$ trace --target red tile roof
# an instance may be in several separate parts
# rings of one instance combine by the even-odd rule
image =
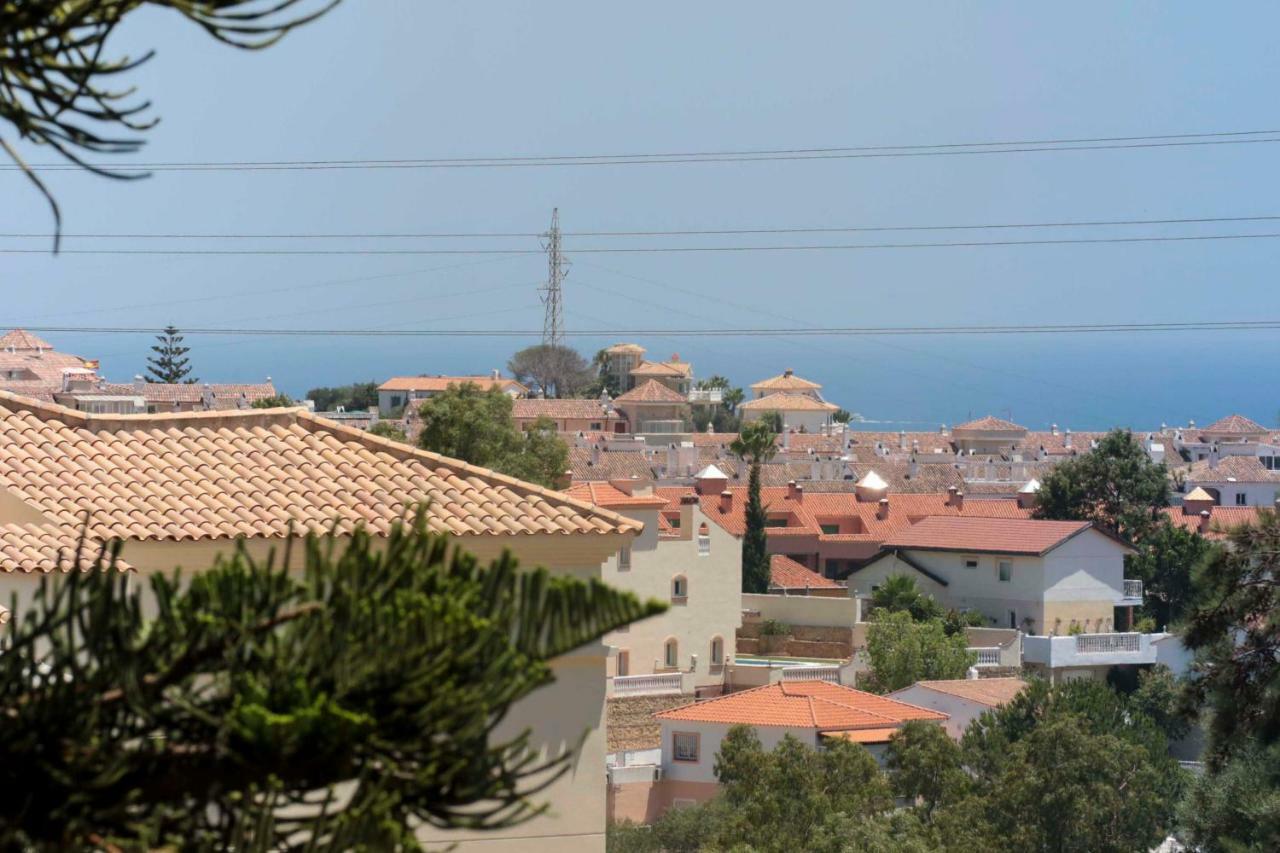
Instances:
[[[1024,433],[1028,432],[1025,427],[1007,420],[988,415],[984,417],[957,425],[953,428],[953,432],[958,431],[1018,431]]]
[[[678,378],[690,377],[692,370],[691,363],[674,360],[666,362],[660,362],[644,361],[630,371],[632,376],[660,376]]]
[[[1208,530],[1201,533],[1205,538],[1213,540],[1223,540],[1232,528],[1244,525],[1252,525],[1258,522],[1260,507],[1215,506],[1210,511],[1210,525]],[[1190,532],[1200,532],[1199,528],[1201,517],[1197,512],[1192,512],[1185,506],[1167,507],[1161,510],[1170,522]]]
[[[925,518],[888,538],[883,545],[887,549],[898,548],[912,550],[937,550],[1031,555],[1040,556],[1055,548],[1071,538],[1092,527],[1092,523],[1085,521],[1055,521],[1028,519],[955,517],[933,516]]]
[[[144,383],[140,386],[122,383],[102,383],[81,392],[69,392],[73,394],[116,396],[126,397],[141,396],[149,403],[163,404],[182,403],[202,403],[206,388],[216,401],[228,402],[233,405],[241,399],[251,404],[255,401],[276,396],[278,392],[271,382],[250,384],[202,383]]]
[[[815,681],[811,682],[784,682],[734,693],[657,713],[655,717],[661,720],[804,728],[824,731],[865,730],[895,728],[910,720],[944,721],[949,718],[944,714],[837,684]]]
[[[22,329],[14,329],[0,336],[0,350],[12,349],[17,350],[42,350],[49,351],[54,349],[50,343]]]
[[[923,681],[917,682],[914,686],[924,687],[931,690],[982,704],[991,707],[1000,707],[1010,702],[1028,686],[1021,678],[993,678]]]
[[[1217,460],[1216,464],[1211,464],[1210,460],[1201,460],[1186,466],[1174,466],[1187,472],[1186,479],[1188,483],[1219,483],[1233,480],[1237,482],[1259,483],[1280,482],[1280,470],[1267,469],[1256,456],[1223,456]]]
[[[483,391],[495,387],[527,393],[528,389],[513,379],[505,378],[495,379],[491,376],[482,375],[478,376],[412,376],[394,377],[379,385],[378,391],[418,391],[441,392],[447,390],[450,386],[466,384],[477,384]]]
[[[630,495],[607,482],[599,481],[589,481],[576,484],[565,490],[565,494],[577,500],[598,506],[612,509],[631,508],[640,508],[661,509],[667,505],[666,500],[653,494],[641,495]]]
[[[770,562],[771,578],[769,587],[783,589],[839,589],[844,587],[840,584],[817,573],[787,556],[781,555],[773,555]]]
[[[750,386],[752,390],[789,391],[807,391],[818,390],[823,387],[819,384],[797,376],[789,369],[782,374],[755,383]]]
[[[1251,419],[1238,414],[1233,414],[1218,420],[1209,426],[1201,428],[1203,433],[1253,434],[1266,433],[1267,429]]]
[[[752,411],[837,411],[839,407],[803,394],[783,393],[775,393],[739,404],[738,409]]]
[[[671,389],[656,380],[651,379],[614,399],[616,403],[654,403],[675,404],[688,402],[686,397]]]
[[[558,399],[522,398],[513,401],[513,418],[521,420],[538,418],[543,416],[558,420],[619,420],[619,415],[613,412],[607,413],[598,399]]]

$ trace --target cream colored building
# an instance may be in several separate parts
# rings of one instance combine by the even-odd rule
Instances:
[[[824,400],[821,395],[821,385],[795,375],[789,368],[783,374],[752,384],[751,389],[755,397],[739,405],[738,410],[744,422],[751,422],[776,412],[781,418],[783,429],[812,433],[817,433],[829,429],[833,423],[832,417],[839,407]]]
[[[611,586],[633,592],[643,600],[655,599],[670,605],[667,612],[607,635],[603,641],[614,650],[608,671],[612,693],[625,696],[632,688],[626,678],[659,674],[678,676],[681,691],[723,684],[724,665],[734,657],[736,632],[741,624],[741,546],[736,538],[704,515],[694,495],[680,502],[677,510],[660,517],[668,502],[632,481],[598,482],[576,484],[566,494],[644,523],[644,531],[607,560],[602,575]],[[655,693],[654,685],[646,683],[633,688]],[[673,692],[676,679],[671,679],[672,685],[657,687],[662,692]]]
[[[641,522],[513,478],[325,421],[299,408],[158,415],[92,415],[0,392],[0,587],[0,601],[17,593],[20,612],[43,574],[68,569],[87,512],[89,548],[116,537],[123,541],[123,569],[138,578],[177,567],[199,572],[242,540],[257,558],[281,547],[289,533],[335,529],[343,537],[359,524],[379,536],[418,504],[431,503],[429,526],[483,559],[509,550],[526,565],[539,565],[584,579],[604,577],[603,567],[644,530]],[[552,662],[556,682],[516,704],[496,736],[505,738],[528,727],[545,754],[577,746],[571,770],[537,796],[550,807],[546,814],[510,830],[486,833],[421,833],[429,847],[458,843],[463,851],[603,851],[605,847],[604,718],[608,646],[596,642]]]

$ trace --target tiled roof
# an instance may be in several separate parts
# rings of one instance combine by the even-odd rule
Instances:
[[[1011,701],[1026,688],[1027,683],[1020,678],[1007,677],[1003,678],[991,678],[923,681],[917,682],[915,686],[924,687],[937,692],[979,703],[991,707],[1000,707]]]
[[[1184,469],[1187,471],[1186,480],[1191,483],[1217,483],[1232,480],[1239,482],[1260,483],[1280,482],[1280,470],[1267,469],[1256,456],[1223,456],[1217,460],[1216,465],[1211,465],[1210,460],[1203,460],[1192,463]]]
[[[822,731],[895,728],[910,720],[946,721],[948,715],[841,685],[818,681],[808,682],[783,682],[721,696],[656,714],[659,720],[806,728]]]
[[[605,351],[609,353],[628,354],[642,354],[647,351],[641,346],[633,343],[619,343],[607,347]]]
[[[884,544],[885,549],[899,548],[911,550],[940,550],[1032,555],[1042,555],[1093,526],[1089,521],[1056,521],[1029,519],[954,517],[935,516],[925,518],[888,538]]]
[[[645,361],[630,371],[632,376],[657,376],[683,378],[692,375],[692,366],[689,362],[673,361],[659,362]]]
[[[653,494],[643,495],[631,495],[604,481],[587,481],[574,485],[563,491],[566,495],[583,502],[611,509],[634,508],[644,508],[659,509],[667,505],[666,500]]]
[[[794,375],[793,371],[787,370],[783,374],[760,381],[750,386],[752,390],[785,391],[810,391],[822,389],[821,385]]]
[[[535,419],[543,416],[558,420],[562,419],[603,420],[607,418],[618,419],[617,413],[607,413],[598,399],[558,399],[524,398],[513,400],[513,419]]]
[[[770,588],[790,589],[843,588],[842,585],[817,573],[785,555],[772,555],[770,561],[771,579]]]
[[[615,399],[615,403],[653,403],[676,404],[688,402],[686,397],[671,389],[656,380],[651,379],[620,395]]]
[[[202,403],[206,389],[216,400],[234,402],[244,400],[250,403],[276,396],[278,392],[271,382],[249,384],[203,383],[144,383],[140,385],[121,383],[102,383],[83,392],[70,392],[96,395],[129,397],[140,396],[150,403]]]
[[[1198,486],[1189,493],[1184,496],[1184,501],[1214,501],[1213,496],[1201,487]]]
[[[785,515],[792,520],[792,526],[785,528],[768,528],[767,535],[812,535],[827,540],[835,534],[822,534],[821,523],[838,520],[846,522],[862,540],[878,542],[928,516],[951,516],[1022,519],[1030,517],[1031,509],[1021,507],[1012,499],[988,500],[966,499],[960,508],[950,505],[948,494],[888,494],[890,512],[884,519],[878,518],[878,501],[859,501],[853,493],[804,493],[800,502],[788,498],[786,487],[765,487],[761,489],[762,502],[772,515]],[[719,495],[699,495],[702,512],[732,535],[740,536],[744,533],[747,490],[744,486],[729,486],[733,504],[728,513],[721,513]],[[696,493],[691,487],[658,487],[654,492],[668,500],[668,508],[677,508],[681,495]]]
[[[569,469],[575,482],[586,481],[629,479],[651,480],[654,475],[652,463],[644,453],[636,451],[602,451],[593,462],[591,449],[583,447],[569,447]]]
[[[889,742],[899,729],[895,727],[891,728],[857,729],[823,733],[824,739],[839,739],[861,744],[876,744]]]
[[[430,501],[430,528],[457,536],[640,532],[640,523],[582,503],[551,490],[320,419],[299,408],[157,415],[89,415],[0,393],[0,488],[60,528],[77,530],[86,512],[90,515],[89,535],[104,538],[183,540],[235,537],[283,537],[290,531],[327,531],[336,521],[338,532],[349,532],[358,522],[379,535],[419,504]]]
[[[90,538],[82,542],[80,532],[70,527],[60,527],[32,524],[10,523],[0,525],[0,572],[45,573],[70,571],[91,565],[103,547],[102,541]],[[120,559],[116,564],[116,570],[128,571],[132,568]]]
[[[1215,506],[1210,511],[1210,529],[1201,533],[1206,539],[1219,540],[1224,539],[1230,530],[1238,526],[1256,524],[1259,518],[1260,507]],[[1171,523],[1191,532],[1200,532],[1199,527],[1201,519],[1200,514],[1184,507],[1166,507],[1161,510]]]
[[[37,352],[33,351],[6,352],[0,349],[0,373],[20,372],[25,375],[15,378],[22,379],[37,379],[49,384],[53,390],[60,390],[62,386],[64,368],[85,369],[86,361],[78,356],[52,351]]]
[[[0,336],[0,349],[29,350],[53,350],[53,346],[46,341],[22,329],[14,329]]]
[[[1217,421],[1206,427],[1202,428],[1203,433],[1255,434],[1267,433],[1267,429],[1251,419],[1238,414],[1232,414]]]
[[[825,411],[832,412],[837,411],[839,407],[803,394],[781,393],[775,393],[763,397],[741,403],[738,407],[739,410],[781,411]]]
[[[953,432],[958,431],[1019,431],[1023,433],[1027,432],[1027,428],[1012,422],[989,415],[984,417],[957,425],[953,428]]]
[[[477,376],[410,376],[394,377],[381,384],[378,391],[417,391],[440,392],[447,390],[450,386],[470,383],[478,385],[483,391],[496,386],[505,390],[513,388],[523,393],[529,390],[513,379],[505,378],[495,378],[485,375]]]
[[[37,380],[0,380],[0,390],[20,396],[44,402],[54,403],[54,393],[61,389],[60,383],[54,383]]]

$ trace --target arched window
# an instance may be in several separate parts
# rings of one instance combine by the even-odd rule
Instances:
[[[674,638],[668,638],[664,645],[664,666],[668,668],[678,668],[678,641]]]
[[[712,666],[718,666],[724,664],[724,642],[721,637],[717,636],[712,638],[710,645],[710,657],[709,661]]]
[[[700,525],[698,532],[698,552],[699,556],[709,556],[711,545],[709,526],[705,522]]]
[[[671,586],[671,597],[673,601],[686,599],[688,594],[688,583],[687,578],[683,575],[677,575],[672,579]]]

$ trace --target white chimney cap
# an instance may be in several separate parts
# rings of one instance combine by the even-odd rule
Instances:
[[[713,464],[710,464],[695,475],[695,479],[728,479],[728,475],[726,474]]]
[[[877,490],[888,489],[888,484],[877,474],[873,470],[866,473],[856,484],[856,486],[868,489]]]
[[[1032,478],[1018,490],[1020,494],[1033,494],[1039,491],[1041,487],[1041,483],[1036,479]]]

